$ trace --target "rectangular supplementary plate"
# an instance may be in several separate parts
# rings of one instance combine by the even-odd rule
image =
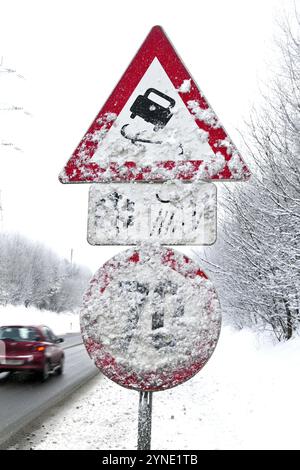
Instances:
[[[178,185],[174,183],[166,184],[157,183],[149,184],[134,183],[128,184],[110,183],[112,184],[93,184],[90,189],[89,198],[88,223],[88,242],[93,245],[134,245],[141,242],[157,242],[170,245],[212,245],[216,240],[216,187],[211,183],[189,183]]]

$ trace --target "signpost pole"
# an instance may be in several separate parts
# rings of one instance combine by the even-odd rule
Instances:
[[[216,291],[203,271],[186,256],[162,245],[214,244],[216,231],[216,194],[213,184],[195,187],[182,185],[180,193],[175,181],[246,180],[251,173],[177,54],[161,27],[154,26],[135,57],[60,174],[61,183],[97,183],[90,193],[89,206],[88,241],[93,245],[133,245],[137,247],[115,257],[95,273],[85,294],[81,315],[81,329],[85,345],[98,368],[115,382],[127,388],[140,391],[138,417],[138,450],[151,450],[152,392],[147,390],[165,390],[186,381],[202,368],[215,349],[221,328],[221,319]],[[128,356],[128,345],[143,329],[144,334]],[[147,368],[140,361],[145,345],[147,349]],[[148,248],[140,249],[135,245],[145,241],[152,241]],[[119,296],[124,302],[114,302],[114,296]],[[118,159],[118,149],[124,149],[124,153]],[[99,182],[107,184],[99,190]],[[105,313],[99,316],[100,305]],[[169,135],[175,136],[171,145]],[[117,285],[126,295],[117,291]],[[199,305],[198,296],[204,300]],[[169,315],[164,317],[165,308]],[[142,155],[143,159],[133,157]]]
[[[151,435],[152,413],[152,392],[145,392],[141,391],[139,395],[139,400],[138,423],[138,439],[137,450],[151,450]]]

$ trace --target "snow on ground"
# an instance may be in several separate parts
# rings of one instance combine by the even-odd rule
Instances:
[[[300,390],[300,338],[298,337],[286,343],[273,345],[270,340],[260,339],[252,332],[248,330],[237,331],[227,326],[223,328],[220,341],[213,356],[201,372],[188,382],[168,391],[154,393],[153,403],[152,449],[300,449],[300,441],[298,427],[300,420],[299,394]],[[138,393],[124,389],[100,375],[70,398],[64,404],[52,409],[39,429],[26,435],[14,448],[53,449],[134,449],[136,445],[137,423]]]
[[[29,307],[8,305],[7,307],[0,306],[0,326],[5,325],[38,325],[42,324],[50,327],[56,335],[63,334],[70,332],[80,332],[79,319],[79,315],[72,313],[63,313],[57,314],[57,313],[45,310],[40,310],[33,307]]]

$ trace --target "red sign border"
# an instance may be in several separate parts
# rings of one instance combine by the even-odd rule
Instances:
[[[104,352],[105,346],[101,343],[90,338],[81,320],[81,332],[87,352],[104,375],[116,383],[126,388],[133,389],[139,391],[160,391],[175,387],[190,379],[204,367],[210,356],[206,360],[196,361],[189,368],[183,367],[172,373],[167,374],[165,373],[160,377],[163,384],[157,387],[149,386],[149,381],[158,373],[152,372],[144,375],[144,380],[140,380],[137,374],[133,373],[128,373],[125,368],[118,364],[113,356],[108,351]],[[169,267],[184,276],[193,279],[198,276],[203,278],[208,279],[206,275],[191,259],[179,252],[175,253],[172,249],[164,247],[160,247],[162,264]],[[99,297],[104,293],[112,278],[112,274],[118,270],[121,265],[124,265],[124,261],[120,262],[117,255],[102,266],[96,273],[90,282],[90,286],[84,296],[82,312],[88,303],[95,284],[99,286]],[[125,261],[129,263],[137,263],[141,262],[141,256],[139,250],[135,249],[126,251],[131,253]],[[219,335],[221,328],[221,314],[219,320]],[[216,347],[219,337],[214,341]],[[216,290],[212,288],[212,293],[216,294]],[[177,261],[180,254],[181,262]],[[101,351],[101,357],[97,355]]]
[[[139,167],[135,161],[129,161],[119,166],[115,161],[108,166],[102,166],[91,160],[99,144],[96,136],[109,130],[113,123],[112,114],[119,115],[129,98],[155,57],[159,60],[177,90],[185,80],[190,80],[191,85],[189,92],[178,92],[188,110],[192,113],[188,106],[188,101],[195,100],[199,103],[199,107],[204,110],[210,107],[186,68],[169,40],[160,26],[154,26],[147,37],[134,58],[74,152],[61,173],[59,178],[62,183],[72,183],[148,181],[162,182],[171,179],[176,179],[188,181],[194,179],[201,165],[204,164],[204,170],[208,170],[202,160],[156,162],[151,166]],[[223,127],[214,127],[198,119],[193,115],[195,121],[199,128],[209,133],[208,142],[214,152],[219,152],[225,159],[226,163],[223,169],[218,173],[203,179],[208,180],[247,180],[250,176],[250,172],[232,143]],[[220,144],[225,139],[229,140],[231,148],[235,148],[235,154],[240,160],[242,171],[232,173],[228,164],[232,156],[227,146]]]

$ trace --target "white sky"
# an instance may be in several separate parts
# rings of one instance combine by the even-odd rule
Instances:
[[[267,72],[266,63],[272,56],[272,37],[276,32],[275,20],[282,9],[293,10],[294,0],[214,0],[158,1],[114,0],[110,2],[87,0],[76,1],[0,0],[0,53],[6,66],[15,67],[27,80],[0,76],[0,104],[6,101],[24,105],[34,115],[30,118],[13,113],[14,141],[22,146],[23,152],[13,152],[0,147],[0,186],[4,211],[4,228],[18,231],[34,239],[40,240],[67,258],[73,247],[75,262],[89,265],[94,272],[107,258],[123,249],[119,247],[95,247],[88,245],[86,238],[88,185],[63,185],[58,182],[58,174],[81,139],[153,25],[162,25],[185,64],[202,90],[226,129],[237,145],[241,145],[241,138],[235,129],[242,128],[242,119],[247,116],[250,105],[259,100],[258,76],[263,79]],[[4,137],[1,131],[11,117],[7,113],[3,124],[3,111],[0,117],[0,142]]]

